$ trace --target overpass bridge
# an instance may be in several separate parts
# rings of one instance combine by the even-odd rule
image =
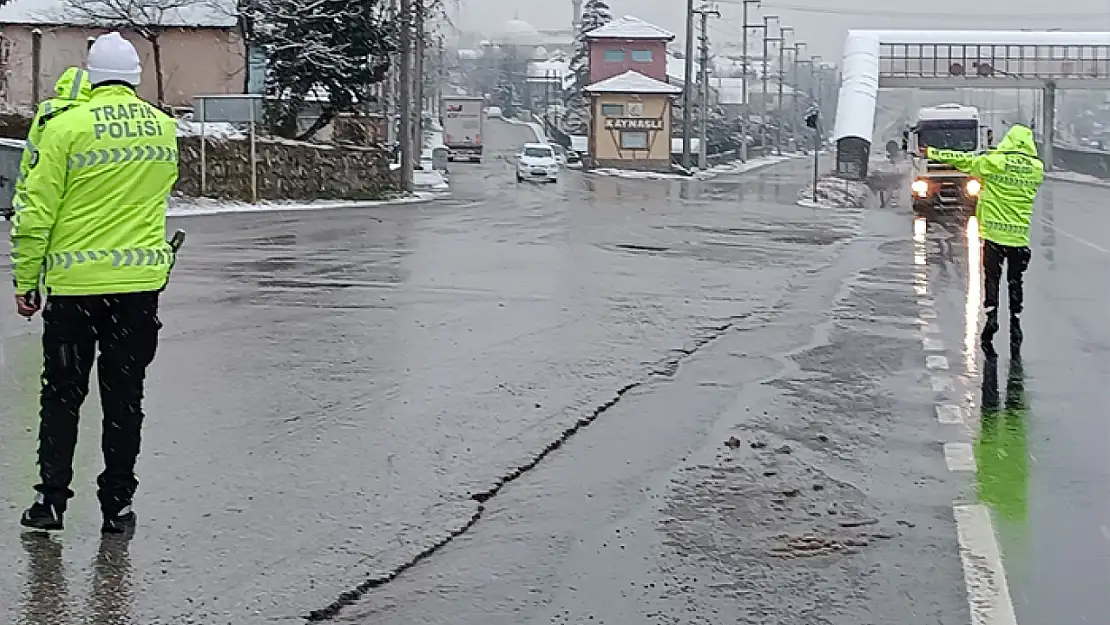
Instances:
[[[878,92],[880,88],[1037,89],[1043,92],[1043,119],[1039,121],[1043,134],[1044,158],[1047,169],[1053,165],[1055,100],[1057,89],[1093,89],[1110,90],[1110,32],[885,30],[853,30],[847,35],[833,139],[837,142],[837,172],[842,178],[865,179],[874,130]]]

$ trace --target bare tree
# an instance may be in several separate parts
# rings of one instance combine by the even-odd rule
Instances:
[[[186,25],[184,13],[191,10],[210,12],[211,2],[204,0],[66,0],[66,10],[71,22],[85,22],[99,26],[121,28],[133,31],[150,43],[153,50],[158,104],[163,107],[166,102],[161,43],[161,35],[171,28]]]

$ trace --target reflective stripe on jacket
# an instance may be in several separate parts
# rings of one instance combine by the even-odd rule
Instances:
[[[23,192],[25,179],[34,160],[36,147],[40,141],[47,122],[69,109],[89,99],[91,89],[87,72],[79,67],[70,67],[64,71],[55,84],[56,97],[43,101],[38,107],[32,120],[20,163],[20,169],[15,186],[15,196]]]
[[[1019,247],[1029,246],[1030,224],[1037,192],[1044,179],[1044,165],[1037,157],[1037,150],[1032,131],[1024,125],[1014,125],[996,149],[982,155],[930,148],[926,151],[928,159],[950,164],[982,181],[982,187],[978,200],[977,213],[981,238],[1006,246]]]
[[[37,289],[42,278],[48,293],[63,295],[100,295],[160,290],[164,286],[174,257],[166,241],[166,202],[178,177],[176,121],[141,99],[128,87],[111,85],[93,89],[89,101],[52,120],[37,147],[39,155],[26,180],[24,192],[19,198],[11,233],[13,266],[18,294]]]

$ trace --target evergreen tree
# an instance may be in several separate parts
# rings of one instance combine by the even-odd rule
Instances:
[[[590,31],[612,22],[612,12],[605,0],[587,0],[584,6],[579,31],[576,35],[573,54],[570,61],[570,71],[574,77],[573,82],[564,94],[564,101],[567,109],[566,128],[572,134],[581,134],[587,131],[589,114],[584,89],[590,84],[589,73],[589,42],[585,35]]]
[[[241,18],[250,24],[254,40],[267,54],[268,117],[278,134],[303,140],[311,137],[339,114],[357,109],[372,100],[372,86],[385,79],[389,65],[389,54],[396,51],[399,34],[388,0],[318,0],[308,3],[297,0],[243,0]],[[304,132],[299,132],[297,119],[311,99],[321,107],[318,117]]]

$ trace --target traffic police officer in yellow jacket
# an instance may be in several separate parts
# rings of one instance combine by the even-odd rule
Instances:
[[[138,484],[133,471],[141,439],[143,386],[147,367],[154,359],[159,331],[158,300],[173,262],[173,251],[166,241],[166,201],[179,175],[175,121],[135,94],[142,70],[135,48],[117,32],[100,36],[89,49],[87,69],[92,88],[89,100],[51,121],[44,132],[16,208],[11,235],[17,312],[29,318],[39,310],[40,294],[45,289],[43,382],[41,394],[39,445],[40,482],[35,503],[22,515],[22,525],[39,530],[61,530],[70,488],[80,408],[88,392],[91,367],[96,359],[103,416],[102,449],[106,468],[97,480],[104,532],[123,532],[133,525],[132,499]]]
[[[31,122],[20,163],[20,169],[15,186],[15,196],[23,192],[25,179],[29,172],[36,148],[49,121],[73,107],[87,100],[90,94],[90,86],[86,71],[78,67],[68,67],[61,75],[55,84],[55,96],[40,103]],[[10,218],[11,214],[5,212],[4,217]]]

